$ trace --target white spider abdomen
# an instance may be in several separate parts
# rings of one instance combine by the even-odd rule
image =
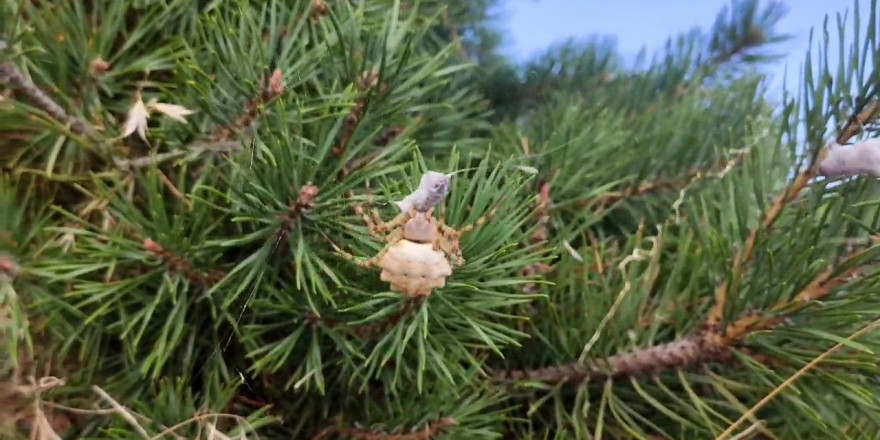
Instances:
[[[432,243],[418,243],[406,240],[401,240],[389,248],[378,264],[382,269],[379,279],[391,283],[391,290],[400,292],[407,297],[428,296],[434,288],[444,287],[446,278],[452,274],[452,268],[443,251],[433,249]]]

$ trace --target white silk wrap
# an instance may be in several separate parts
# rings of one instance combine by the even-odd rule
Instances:
[[[441,173],[432,171],[428,171],[423,176],[417,189],[403,199],[395,203],[402,212],[406,212],[413,208],[417,211],[424,212],[442,201],[448,193],[450,188],[451,176]]]

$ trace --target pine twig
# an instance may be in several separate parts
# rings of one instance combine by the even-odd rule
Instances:
[[[179,150],[153,155],[139,157],[131,159],[119,159],[115,160],[115,165],[122,170],[130,170],[144,168],[170,160],[185,156],[188,154],[200,155],[206,152],[215,152],[219,153],[239,150],[241,148],[239,144],[229,140],[209,140],[209,142],[195,144],[186,149]]]
[[[616,379],[650,373],[714,363],[728,363],[734,360],[735,350],[761,361],[776,362],[750,353],[747,348],[738,346],[744,338],[757,331],[768,330],[783,322],[783,318],[770,314],[794,307],[801,307],[828,294],[860,271],[862,267],[857,265],[837,273],[839,268],[852,263],[860,254],[854,251],[833,267],[819,274],[790,301],[781,301],[771,309],[770,313],[751,313],[739,318],[720,331],[712,328],[667,343],[617,354],[605,360],[589,360],[582,364],[577,362],[560,366],[554,366],[533,370],[516,370],[508,373],[503,372],[495,377],[499,380],[536,380],[550,384],[591,380]]]
[[[207,152],[227,152],[241,149],[239,144],[233,141],[235,135],[253,124],[257,117],[260,107],[283,95],[287,90],[283,82],[282,69],[275,69],[267,82],[264,77],[260,79],[261,91],[259,96],[248,101],[245,106],[245,110],[230,124],[217,128],[203,140],[199,141],[185,149],[178,150],[155,155],[144,156],[131,159],[115,160],[115,165],[119,168],[125,170],[132,170],[151,166],[155,164],[185,156],[189,154],[200,155]]]
[[[0,64],[0,80],[8,81],[14,85],[39,108],[47,113],[60,122],[69,125],[71,130],[77,134],[83,134],[91,130],[91,127],[84,121],[71,115],[67,112],[49,96],[31,81],[11,62]]]
[[[542,181],[539,186],[538,195],[538,217],[537,221],[538,225],[530,240],[533,244],[539,244],[544,245],[549,237],[549,232],[550,208],[552,204],[552,200],[550,194],[551,186],[548,181]],[[524,267],[521,272],[523,276],[529,277],[550,272],[553,269],[548,264],[541,262],[537,262]],[[534,283],[528,283],[523,288],[524,293],[534,293],[536,288]]]
[[[838,137],[837,142],[839,144],[843,144],[857,135],[861,132],[863,126],[880,118],[880,100],[874,97],[858,115],[851,118],[844,127]]]
[[[364,165],[380,155],[385,147],[392,142],[406,130],[406,128],[402,126],[394,126],[387,130],[373,142],[373,145],[381,148],[374,150],[359,157],[350,159],[342,168],[341,173],[343,177],[347,176]]]
[[[841,341],[821,354],[799,370],[776,388],[750,409],[740,416],[741,417],[727,428],[716,440],[725,440],[732,434],[734,430],[748,419],[754,416],[757,411],[768,403],[777,396],[784,390],[788,388],[798,379],[814,368],[832,354],[851,341],[871,330],[875,330],[880,324],[880,320],[875,320],[857,331],[845,339],[845,341]]]
[[[531,370],[517,370],[496,375],[497,380],[535,380],[546,384],[571,383],[628,377],[712,362],[726,362],[732,358],[732,350],[728,347],[715,345],[710,333],[702,333],[674,340],[668,343],[618,354],[603,361],[593,360],[581,364],[577,362],[560,366],[554,366]]]
[[[286,246],[289,235],[288,231],[293,227],[295,223],[314,208],[314,200],[317,196],[319,191],[318,187],[313,185],[305,185],[300,188],[297,198],[289,205],[286,213],[279,215],[278,219],[280,222],[275,234],[279,245],[283,240]]]
[[[824,271],[818,275],[791,300],[782,300],[771,308],[771,312],[780,312],[787,309],[798,309],[804,307],[810,302],[820,299],[852,277],[858,275],[863,266],[854,265],[848,269],[835,274],[837,268],[851,263],[860,256],[860,252],[856,251],[848,255],[837,265]],[[769,315],[753,315],[742,317],[728,325],[720,335],[717,343],[729,345],[741,340],[751,333],[762,330],[769,330],[783,321],[782,317]]]
[[[125,419],[145,440],[149,440],[150,437],[142,426],[137,421],[131,412],[114,399],[102,389],[95,384],[92,388],[94,392],[100,396],[104,400],[114,409],[116,413]]]
[[[446,5],[443,10],[442,16],[444,25],[449,31],[456,47],[456,51],[458,56],[464,58],[465,54],[463,46],[460,35],[458,30],[458,26],[453,22],[449,14],[448,5]]]
[[[384,334],[389,329],[400,323],[401,319],[420,307],[424,301],[424,297],[408,298],[398,311],[387,316],[384,320],[374,323],[361,325],[354,328],[354,333],[361,337],[367,337],[379,334]]]
[[[289,205],[288,212],[279,216],[279,220],[281,220],[283,229],[289,229],[295,221],[308,212],[314,207],[314,200],[317,196],[319,191],[318,187],[313,185],[304,185],[299,190],[297,199]]]
[[[735,255],[731,270],[730,281],[725,281],[716,288],[715,297],[715,303],[709,312],[706,324],[710,328],[719,328],[723,319],[724,310],[729,291],[735,290],[746,266],[753,256],[759,232],[769,230],[778,218],[786,205],[797,197],[816,173],[816,169],[821,161],[821,154],[815,158],[808,168],[798,174],[789,187],[785,188],[767,211],[761,224],[750,231],[744,246]],[[880,115],[880,104],[875,99],[866,108],[855,117],[850,119],[837,138],[837,144],[843,144],[847,142],[859,132],[861,127]]]
[[[250,126],[256,118],[261,106],[282,95],[286,90],[283,80],[281,69],[275,69],[267,82],[264,77],[260,79],[261,91],[259,96],[251,100],[246,104],[244,112],[231,124],[227,126],[221,127],[212,133],[209,138],[209,143],[218,143],[232,139],[236,133]]]
[[[143,248],[148,252],[164,260],[168,264],[171,269],[184,275],[192,283],[205,286],[219,282],[226,275],[220,271],[203,272],[196,269],[188,262],[182,258],[173,254],[151,239],[148,238],[143,241]]]
[[[439,434],[442,429],[455,423],[455,419],[448,417],[443,417],[432,423],[427,424],[424,428],[407,433],[389,433],[361,428],[348,428],[340,426],[332,426],[324,429],[317,433],[311,440],[321,440],[331,435],[338,434],[346,438],[362,440],[428,440]]]
[[[641,197],[653,194],[680,189],[692,184],[695,180],[708,175],[722,175],[742,161],[748,153],[744,151],[740,151],[732,157],[721,159],[709,167],[693,167],[681,175],[673,178],[664,177],[642,183],[637,186],[629,188],[621,192],[609,194],[598,198],[581,201],[578,205],[585,206],[594,206],[598,209],[602,209],[626,199]]]
[[[562,383],[576,383],[588,381],[614,380],[709,364],[728,364],[735,360],[734,353],[737,351],[765,364],[780,365],[775,359],[751,352],[746,347],[736,347],[739,340],[720,338],[715,332],[703,331],[696,334],[684,337],[662,344],[620,353],[603,360],[589,360],[584,363],[575,362],[568,364],[529,370],[524,369],[498,373],[494,379],[498,381],[515,381],[532,380],[552,385]]]
[[[0,280],[13,280],[17,278],[21,271],[21,267],[14,257],[4,252],[0,252]]]
[[[367,103],[365,95],[356,100],[353,106],[346,117],[342,130],[332,151],[335,156],[341,156],[347,148],[348,144],[363,116]],[[375,69],[365,72],[361,75],[356,84],[358,92],[362,94],[370,90],[379,85],[379,73]],[[383,83],[380,87],[380,91],[387,91],[387,84]]]
[[[377,335],[385,334],[391,328],[398,324],[403,318],[419,308],[424,302],[425,297],[416,297],[406,299],[402,306],[395,312],[388,315],[383,319],[377,322],[353,326],[350,326],[345,323],[335,319],[320,316],[310,310],[306,311],[303,315],[305,320],[312,326],[317,326],[319,323],[337,329],[347,330],[359,337],[368,338]]]

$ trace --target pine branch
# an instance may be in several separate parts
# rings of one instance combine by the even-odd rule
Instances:
[[[624,200],[642,197],[650,195],[682,190],[693,184],[698,180],[710,176],[722,177],[734,167],[743,161],[748,154],[748,151],[738,151],[733,157],[720,159],[715,163],[707,167],[695,167],[676,177],[663,177],[653,180],[647,181],[616,194],[608,194],[597,198],[578,202],[582,206],[589,206],[602,209]]]
[[[443,21],[444,25],[450,32],[455,45],[458,56],[464,58],[465,54],[463,46],[460,35],[458,30],[458,26],[451,20],[449,13],[448,6],[443,9]]]
[[[313,328],[320,323],[329,327],[353,334],[361,338],[372,338],[384,335],[392,328],[401,322],[401,320],[413,312],[418,310],[424,303],[425,297],[405,298],[401,307],[396,311],[389,314],[379,321],[365,324],[355,325],[351,325],[339,320],[320,316],[309,310],[304,313],[304,318]]]
[[[298,197],[288,206],[288,212],[278,217],[281,222],[278,233],[286,236],[288,230],[292,228],[294,223],[313,209],[315,203],[314,201],[318,194],[319,190],[317,186],[313,185],[303,185],[298,192]]]
[[[804,366],[763,398],[755,405],[743,414],[720,435],[717,438],[717,440],[727,440],[733,433],[736,428],[750,418],[754,416],[757,411],[771,400],[780,394],[784,390],[790,387],[794,381],[800,378],[811,370],[816,368],[818,364],[825,360],[832,354],[840,349],[849,342],[866,333],[880,327],[880,320],[874,320],[861,328],[821,354]],[[733,438],[739,439],[750,430],[746,430],[740,435]]]
[[[664,344],[615,355],[603,361],[592,360],[583,364],[575,363],[559,366],[554,366],[532,370],[517,370],[498,374],[495,378],[502,381],[511,380],[515,381],[534,380],[547,384],[572,383],[610,379],[617,379],[649,373],[656,373],[667,370],[688,367],[713,362],[728,362],[732,357],[732,351],[729,347],[716,344],[711,333],[706,332],[686,337]]]
[[[379,85],[379,72],[374,69],[369,71],[364,72],[358,80],[356,85],[358,92],[362,95],[354,104],[345,120],[343,129],[338,138],[336,145],[333,149],[333,154],[340,157],[345,151],[357,127],[364,115],[365,108],[368,103],[367,101],[370,96],[369,92]],[[389,88],[387,84],[383,82],[379,88],[380,92],[384,92]]]
[[[424,303],[425,297],[415,297],[406,299],[400,309],[394,313],[390,314],[380,321],[375,323],[366,324],[354,327],[354,333],[361,337],[373,337],[386,334],[388,330],[398,324],[404,317],[417,310]]]
[[[548,181],[542,181],[539,185],[538,194],[537,227],[530,238],[531,243],[545,246],[549,237],[549,233],[550,209],[552,205],[552,201],[550,193],[551,186]],[[551,266],[543,262],[537,262],[529,265],[522,269],[522,276],[531,277],[547,273],[552,270]],[[535,284],[530,283],[523,286],[523,292],[528,293],[534,293],[536,290]]]
[[[197,285],[204,286],[209,286],[218,283],[227,275],[221,271],[216,270],[207,272],[196,269],[186,260],[166,250],[161,245],[148,238],[143,241],[143,248],[148,252],[164,260],[172,270],[182,274],[191,282]]]
[[[229,152],[241,149],[241,145],[235,141],[235,136],[250,127],[257,118],[260,108],[283,96],[287,89],[283,81],[283,74],[281,69],[275,69],[269,79],[260,78],[260,95],[246,102],[244,111],[231,123],[217,128],[202,140],[184,149],[158,154],[129,159],[117,159],[113,162],[120,169],[129,171],[150,166],[170,160],[189,155],[198,157],[207,152]]]
[[[446,417],[426,425],[422,428],[414,429],[408,433],[396,433],[384,432],[362,428],[350,428],[339,426],[334,426],[324,429],[312,438],[312,440],[322,440],[332,435],[337,434],[347,438],[362,440],[428,440],[436,436],[446,427],[455,424],[455,419]]]
[[[264,77],[260,79],[261,91],[259,96],[247,102],[245,106],[245,111],[233,122],[229,125],[221,127],[214,131],[208,138],[208,142],[214,144],[232,140],[236,134],[250,126],[256,118],[261,107],[282,96],[286,89],[283,82],[283,76],[281,68],[274,70],[267,83]]]
[[[15,86],[38,107],[60,122],[69,125],[72,131],[77,134],[83,134],[92,130],[92,127],[84,121],[69,114],[47,94],[38,87],[31,81],[11,62],[0,64],[0,79],[4,82],[8,81]]]
[[[751,333],[764,330],[770,330],[784,321],[782,316],[773,316],[773,312],[787,311],[789,313],[804,307],[810,303],[823,298],[835,288],[845,283],[854,277],[860,276],[865,264],[853,264],[862,257],[862,251],[855,251],[844,258],[836,265],[827,269],[818,275],[803,289],[791,299],[778,302],[765,314],[756,314],[742,317],[728,325],[722,334],[717,334],[719,338],[717,344],[730,346],[743,339]],[[851,266],[843,270],[839,268]]]
[[[4,252],[0,252],[0,281],[6,281],[4,280],[12,281],[20,275],[21,268],[19,264],[13,256]]]
[[[821,298],[837,287],[859,274],[863,266],[853,264],[864,252],[858,251],[849,255],[837,264],[818,275],[790,301],[782,301],[765,313],[749,313],[733,322],[720,331],[712,328],[707,328],[695,334],[683,337],[667,343],[617,354],[605,360],[589,360],[584,363],[574,363],[531,370],[519,370],[498,373],[494,378],[499,381],[509,381],[536,380],[547,384],[568,383],[624,378],[676,369],[691,368],[712,363],[725,364],[735,360],[734,352],[738,351],[766,364],[778,364],[777,360],[751,354],[747,348],[739,345],[748,336],[756,332],[770,330],[785,321],[783,317],[774,315],[778,311],[795,310]],[[845,266],[852,266],[841,271]]]
[[[734,258],[731,270],[730,281],[725,281],[718,286],[715,293],[715,303],[710,310],[707,318],[706,325],[711,328],[716,328],[721,324],[728,294],[731,289],[735,291],[747,265],[753,256],[759,233],[768,231],[779,217],[786,205],[797,198],[803,189],[807,187],[809,182],[817,173],[817,168],[821,162],[821,154],[814,156],[809,166],[798,174],[788,187],[777,197],[765,215],[761,224],[750,231],[744,245],[737,253]],[[837,139],[837,144],[843,144],[847,142],[860,131],[860,127],[864,126],[880,115],[880,104],[875,100],[870,103],[842,129]]]

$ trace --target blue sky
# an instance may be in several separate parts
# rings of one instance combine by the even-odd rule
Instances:
[[[662,47],[667,37],[697,27],[710,29],[717,13],[731,0],[505,0],[499,12],[500,24],[507,32],[508,43],[505,52],[517,59],[527,58],[555,42],[571,37],[584,38],[599,34],[613,36],[622,55],[634,56],[645,46],[651,54],[653,49]],[[820,32],[825,14],[830,14],[829,27],[833,38],[836,31],[836,12],[844,13],[849,8],[848,23],[851,23],[854,0],[787,0],[788,12],[779,24],[777,30],[792,37],[790,41],[777,46],[773,52],[785,54],[785,58],[773,65],[770,71],[774,78],[773,85],[780,84],[788,63],[788,84],[797,82],[799,65],[803,60],[809,45],[810,27]],[[870,0],[857,0],[861,14],[865,17],[870,11]]]

